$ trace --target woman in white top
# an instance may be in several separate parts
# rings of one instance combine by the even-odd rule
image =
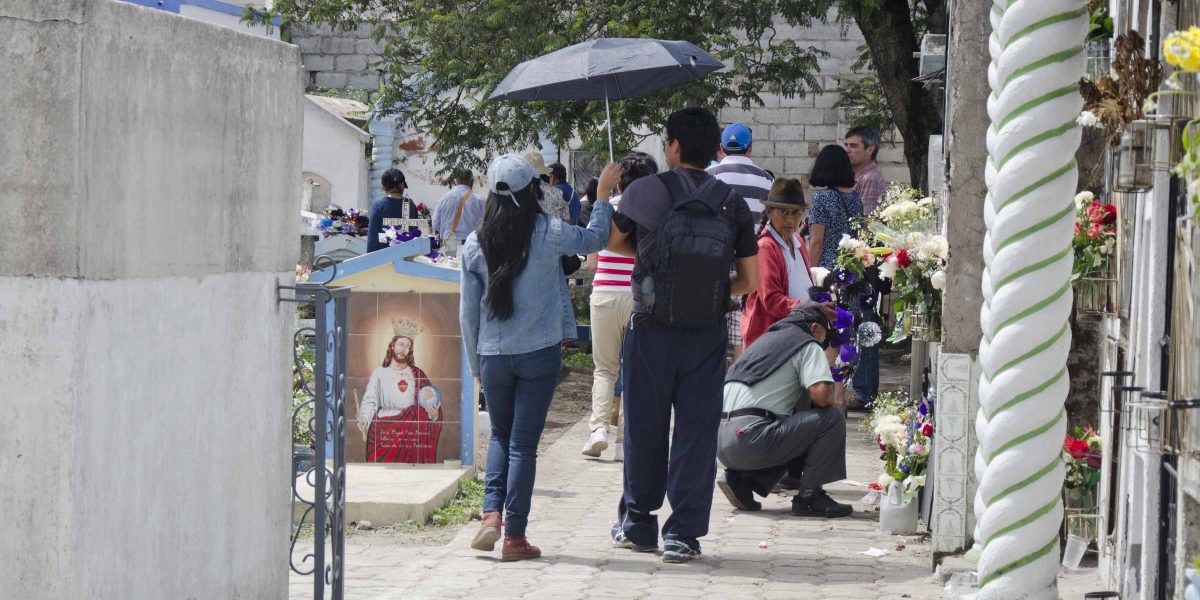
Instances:
[[[633,307],[631,280],[635,259],[604,250],[588,257],[588,265],[596,270],[590,302],[590,316],[593,359],[595,363],[592,397],[592,412],[589,424],[592,434],[581,452],[584,456],[599,457],[608,444],[608,430],[614,403],[620,411],[619,392],[620,350]],[[625,189],[640,177],[655,175],[659,170],[656,161],[646,153],[634,152],[627,155],[620,164],[620,176],[617,191]],[[622,424],[618,418],[614,460],[623,461]],[[613,207],[618,206],[620,199],[619,195],[611,200]]]
[[[382,366],[373,369],[358,414],[358,426],[367,441],[367,462],[435,463],[441,423],[440,393],[431,384],[425,373],[415,365],[412,337],[398,333],[390,340]]]

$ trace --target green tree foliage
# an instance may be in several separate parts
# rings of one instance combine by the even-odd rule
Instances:
[[[617,0],[601,2],[494,0],[276,0],[271,11],[248,8],[247,20],[262,23],[278,15],[291,24],[321,24],[348,31],[369,22],[377,40],[384,41],[385,51],[376,67],[387,76],[380,105],[414,130],[429,132],[447,171],[458,166],[481,168],[489,155],[539,143],[539,132],[561,146],[577,134],[592,151],[606,147],[604,101],[550,102],[489,102],[483,100],[513,67],[523,61],[576,43],[604,36],[688,40],[731,67],[692,84],[674,87],[612,104],[613,136],[617,149],[632,147],[640,134],[659,130],[668,112],[690,104],[717,109],[734,104],[746,108],[763,105],[760,94],[768,92],[790,97],[821,91],[818,62],[826,53],[781,36],[775,27],[779,17],[790,26],[804,27],[837,13],[862,25],[863,18],[899,11],[903,14],[876,20],[875,28],[897,29],[894,35],[907,41],[897,52],[910,51],[914,44],[913,10],[907,2],[876,0]],[[878,44],[891,45],[893,33],[884,31]],[[944,0],[913,0],[941,6],[944,19]],[[879,77],[885,87],[897,78]],[[907,117],[911,111],[895,111],[898,117]],[[915,77],[915,59],[908,61]],[[921,16],[937,12],[922,9]]]

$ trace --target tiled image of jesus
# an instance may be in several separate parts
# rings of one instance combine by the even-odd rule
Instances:
[[[382,365],[374,369],[367,384],[358,415],[358,426],[366,442],[366,462],[434,463],[441,427],[441,399],[439,390],[431,385],[428,377],[415,363],[413,338],[403,334],[396,334],[389,342]]]

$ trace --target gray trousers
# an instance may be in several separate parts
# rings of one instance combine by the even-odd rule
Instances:
[[[750,415],[722,419],[719,427],[717,459],[729,470],[741,473],[751,478],[755,492],[765,496],[785,474],[800,481],[801,489],[814,489],[846,478],[846,458],[845,451],[846,423],[844,413],[839,406],[808,409],[773,421],[762,417]]]

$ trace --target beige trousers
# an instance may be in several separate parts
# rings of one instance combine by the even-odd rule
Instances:
[[[592,394],[592,412],[589,422],[589,429],[608,428],[613,408],[614,390],[619,372],[621,347],[633,306],[632,292],[593,291],[590,301],[592,354],[595,365]],[[616,442],[623,439],[623,422],[619,420],[616,429]]]

